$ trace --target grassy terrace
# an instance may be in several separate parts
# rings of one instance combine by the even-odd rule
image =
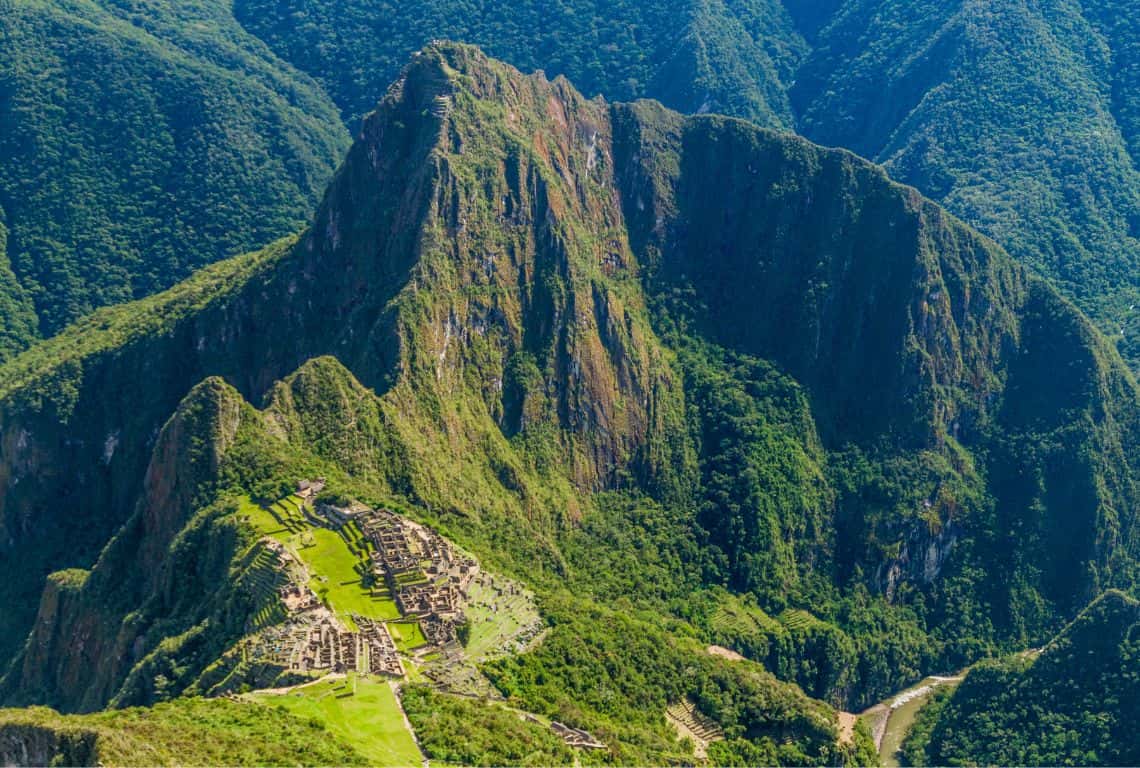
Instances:
[[[465,611],[471,627],[466,649],[471,659],[476,660],[493,656],[500,651],[509,638],[513,636],[523,627],[536,622],[539,618],[533,603],[521,595],[497,598],[488,587],[476,581],[470,588],[470,601]],[[498,609],[491,608],[498,600]]]
[[[387,626],[399,651],[406,652],[414,650],[428,644],[419,622],[391,622]]]
[[[317,719],[341,742],[353,748],[375,766],[416,766],[422,764],[423,758],[408,728],[396,697],[389,684],[364,677],[325,681],[295,689],[285,694],[250,694],[255,701],[279,708],[303,720]]]
[[[306,521],[298,498],[290,497],[273,504],[268,510],[248,500],[242,509],[259,531],[276,539],[290,548],[304,563],[310,574],[310,587],[350,629],[355,629],[352,614],[382,621],[401,618],[394,600],[373,592],[365,583],[364,571],[368,549],[355,527],[349,524],[343,534],[329,529],[312,526]]]

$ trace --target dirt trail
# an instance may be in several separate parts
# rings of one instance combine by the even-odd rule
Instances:
[[[709,645],[706,650],[711,655],[734,661],[740,661],[745,660],[745,657],[738,653],[722,646],[716,645]]]
[[[430,768],[430,761],[424,748],[403,707],[400,694],[401,692],[402,682],[395,680],[389,680],[389,685],[394,695],[397,707],[401,715],[405,727],[411,736],[422,756],[422,768]]]
[[[842,745],[853,743],[854,728],[859,717],[855,714],[843,711],[838,711],[839,731],[839,744]]]

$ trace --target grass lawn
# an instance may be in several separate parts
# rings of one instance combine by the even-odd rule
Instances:
[[[269,536],[283,543],[287,543],[292,535],[286,521],[281,519],[251,500],[247,498],[241,502],[240,513],[248,516],[253,526],[263,535]]]
[[[360,574],[356,569],[361,562],[358,556],[351,551],[342,537],[329,529],[313,528],[313,546],[301,548],[296,551],[309,568],[312,577],[310,585],[314,592],[332,608],[343,621],[350,622],[349,615],[354,613],[369,618],[383,620],[399,618],[399,612],[394,601],[375,599],[364,585]]]
[[[79,746],[81,742],[95,747],[99,764],[125,766],[178,765],[264,766],[269,765],[372,765],[378,756],[364,755],[339,734],[333,734],[307,717],[299,717],[259,702],[180,698],[148,708],[113,710],[84,715],[62,715],[44,708],[0,710],[0,725],[59,736],[56,758],[62,764],[92,756]],[[405,763],[419,765],[418,755],[409,755]]]
[[[362,559],[337,532],[305,523],[296,501],[291,498],[276,503],[270,511],[249,500],[242,505],[241,512],[248,515],[256,528],[290,547],[306,566],[311,576],[310,587],[351,629],[355,629],[349,615],[354,613],[377,620],[398,619],[400,615],[393,599],[376,599],[364,585],[357,566],[363,564]]]
[[[326,728],[342,742],[354,748],[375,766],[420,766],[423,758],[407,728],[394,693],[387,683],[356,677],[356,691],[353,695],[353,678],[308,685],[284,695],[253,694],[258,701],[280,707],[301,718],[315,718],[323,722]]]
[[[405,652],[427,645],[427,641],[419,622],[390,622],[387,626],[391,633],[398,650]]]

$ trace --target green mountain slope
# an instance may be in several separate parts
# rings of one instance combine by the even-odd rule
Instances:
[[[150,709],[128,709],[83,716],[61,716],[47,709],[0,710],[0,756],[10,765],[46,765],[54,762],[77,766],[122,766],[208,764],[247,765],[370,765],[368,760],[336,739],[318,723],[263,706],[222,700],[182,700]]]
[[[287,478],[322,471],[341,489],[385,493],[386,481],[374,473],[385,466],[364,448],[386,404],[361,387],[335,359],[314,359],[276,387],[265,412],[256,411],[219,378],[208,379],[190,392],[158,435],[138,510],[109,543],[91,570],[52,574],[25,650],[0,688],[9,702],[39,701],[72,711],[154,704],[172,696],[229,693],[243,689],[301,682],[308,678],[248,661],[251,632],[284,619],[275,591],[291,577],[253,524],[248,503],[234,503],[232,495],[254,490],[274,497],[290,486]],[[663,711],[676,700],[691,696],[736,730],[734,739],[718,748],[727,759],[763,755],[769,761],[817,764],[833,762],[851,751],[835,748],[834,712],[754,665],[713,659],[698,645],[637,618],[572,598],[579,579],[539,579],[551,596],[544,610],[554,625],[536,651],[488,670],[489,679],[514,705],[592,729],[622,764],[681,757],[685,752],[664,722]],[[462,754],[476,764],[496,764],[511,736],[502,723],[519,720],[493,701],[471,701],[414,690],[412,718],[428,735],[429,756]],[[336,735],[327,748],[345,745],[376,763],[399,765],[408,762],[359,736],[365,711],[348,708],[358,698],[389,690],[385,682],[357,680],[349,689],[333,681],[314,686],[315,698],[288,696],[279,705],[327,725]],[[348,451],[357,460],[368,458],[372,473],[347,478],[340,473],[345,448],[355,444],[364,450]],[[0,713],[0,741],[19,738],[29,716]],[[518,724],[564,760],[573,753],[545,730]],[[458,707],[469,720],[459,729],[442,726],[437,719]],[[233,744],[216,744],[208,761],[226,761]],[[160,730],[179,709],[161,708],[153,715]],[[306,409],[303,393],[319,394],[322,412]],[[333,713],[312,703],[349,697]],[[243,715],[256,728],[270,713],[260,710]],[[102,718],[108,728],[132,729],[108,713]],[[308,440],[314,423],[324,424],[321,444]],[[157,761],[179,761],[183,752],[157,752]],[[52,734],[74,720],[47,718]],[[279,747],[312,762],[293,741]],[[540,691],[528,677],[535,668],[545,681]],[[257,701],[277,704],[278,696],[265,694]],[[517,545],[498,553],[504,558],[518,552]],[[612,686],[621,696],[603,695]],[[533,761],[534,749],[520,756]]]
[[[0,547],[21,557],[2,560],[4,699],[81,710],[207,692],[239,667],[236,645],[273,606],[240,601],[244,557],[259,539],[241,499],[272,506],[304,478],[326,476],[332,493],[400,509],[476,555],[484,567],[534,588],[548,633],[531,648],[483,662],[478,671],[508,706],[589,731],[618,762],[653,763],[688,757],[663,711],[691,704],[725,739],[707,744],[711,760],[746,764],[863,761],[862,739],[837,745],[833,710],[807,695],[855,710],[924,675],[1054,635],[1095,593],[1135,583],[1139,404],[1135,382],[1116,352],[1075,307],[982,236],[863,159],[729,118],[679,115],[650,102],[615,104],[583,98],[566,80],[523,75],[467,46],[437,43],[415,57],[364,126],[306,233],[258,253],[214,265],[163,295],[98,313],[0,368]],[[738,663],[704,652],[714,642],[751,657]],[[458,749],[436,732],[437,757]],[[117,663],[90,663],[129,646]]]
[[[37,330],[34,309],[28,296],[12,271],[10,262],[7,256],[7,239],[8,233],[5,224],[6,219],[0,209],[0,317],[4,318],[3,330],[0,334],[0,359],[7,359],[28,346],[36,337]]]
[[[714,111],[740,115],[768,125],[791,126],[791,115],[783,86],[805,48],[779,1],[765,0],[600,3],[593,0],[577,0],[553,5],[536,2],[471,4],[442,0],[406,5],[367,0],[343,0],[333,3],[316,0],[237,0],[233,12],[244,27],[267,43],[278,55],[319,80],[341,108],[350,123],[373,108],[411,53],[434,39],[444,38],[472,43],[527,72],[536,69],[570,78],[582,92],[625,100],[649,96],[683,112]]]
[[[1083,764],[1128,765],[1135,763],[1140,749],[1133,725],[1140,709],[1136,691],[1136,630],[1140,616],[1140,604],[1122,593],[1109,591],[1095,601],[1060,635],[1035,656],[1020,656],[974,668],[949,700],[928,705],[921,718],[930,721],[929,731],[907,743],[908,753],[919,762],[935,765],[992,763],[1031,765]]]
[[[5,291],[3,323],[6,339],[0,354],[9,355],[38,335],[50,335],[96,307],[141,297],[172,285],[198,267],[264,244],[293,230],[307,218],[347,142],[335,110],[316,84],[278,60],[236,24],[224,2],[152,2],[5,0],[0,23],[0,199],[8,230],[7,259],[17,283]],[[29,323],[27,301],[35,307],[35,322]]]
[[[1012,255],[1052,280],[1092,318],[1132,362],[1137,358],[1140,252],[1140,178],[1137,171],[1137,42],[1127,8],[1110,0],[1075,2],[920,3],[878,0],[699,3],[690,6],[562,4],[551,14],[545,6],[462,6],[437,2],[399,8],[371,0],[342,0],[338,2],[239,0],[234,11],[243,25],[285,59],[319,79],[349,117],[368,111],[409,52],[437,36],[473,42],[520,68],[566,75],[584,91],[620,101],[647,95],[683,112],[715,111],[798,132],[823,145],[845,147],[886,166],[893,177],[915,187],[1003,245]]]
[[[1053,279],[1106,329],[1132,358],[1137,316],[1129,307],[1136,303],[1140,260],[1138,176],[1134,149],[1138,137],[1131,103],[1137,92],[1128,61],[1134,47],[1123,7],[1113,2],[987,3],[928,3],[861,1],[844,3],[819,36],[813,52],[798,72],[791,96],[803,134],[823,144],[844,146],[884,164],[895,178],[914,185],[1003,244],[1013,255]]]

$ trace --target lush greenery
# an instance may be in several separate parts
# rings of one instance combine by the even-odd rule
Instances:
[[[12,749],[0,756],[15,763],[44,764],[125,766],[184,765],[377,765],[371,756],[358,752],[312,717],[297,717],[264,705],[220,699],[183,699],[148,709],[135,708],[78,716],[64,716],[45,708],[0,711],[0,749]]]
[[[421,764],[422,755],[407,727],[394,691],[386,681],[349,678],[304,686],[283,694],[260,694],[250,697],[276,710],[288,712],[299,719],[321,724],[336,741],[351,748],[373,766],[408,766]]]
[[[836,763],[834,714],[789,685],[778,683],[755,664],[724,662],[661,630],[652,614],[637,618],[634,611],[588,608],[558,596],[542,606],[553,628],[542,644],[531,653],[490,663],[485,671],[507,698],[525,709],[589,730],[609,741],[615,737],[622,747],[615,757],[623,763],[646,764],[678,757],[674,740],[664,720],[664,710],[671,703],[688,696],[725,728],[728,740],[721,758],[745,764],[831,764]]]
[[[0,329],[0,360],[7,359],[30,344],[37,335],[36,320],[34,309],[27,294],[13,272],[7,254],[7,229],[5,225],[6,218],[0,207],[0,318],[4,318]]]
[[[650,103],[614,106],[508,68],[465,45],[428,47],[366,123],[308,233],[258,255],[224,263],[166,294],[101,313],[0,368],[4,547],[42,553],[16,569],[0,560],[3,583],[21,585],[4,620],[15,639],[31,632],[0,690],[7,700],[86,710],[224,690],[242,680],[234,644],[273,617],[275,577],[257,536],[288,536],[297,479],[325,476],[328,496],[391,506],[424,522],[535,592],[550,630],[524,654],[488,660],[482,670],[511,707],[587,729],[606,746],[583,760],[660,763],[690,759],[663,712],[687,698],[727,735],[711,747],[716,762],[826,764],[867,760],[865,732],[840,747],[833,704],[857,709],[924,676],[1051,637],[1104,587],[1135,585],[1140,408],[1135,382],[1118,355],[1077,309],[978,234],[857,157],[721,117],[683,117]],[[355,533],[313,542],[310,566],[329,575],[326,597],[343,614],[363,590]],[[713,642],[750,657],[737,663],[707,652]],[[503,747],[489,735],[472,736],[488,756]],[[62,570],[35,596],[44,568]],[[438,733],[439,751],[459,748]]]
[[[0,360],[26,344],[33,335],[50,335],[95,308],[148,295],[188,276],[194,269],[291,233],[307,218],[347,143],[334,107],[316,84],[275,57],[234,21],[227,3],[220,0],[165,0],[143,4],[126,0],[5,0],[0,18],[0,221],[8,226],[7,257],[0,257]]]
[[[1042,650],[976,666],[948,700],[931,701],[903,750],[913,764],[954,765],[1001,764],[1016,765],[1134,765],[1140,757],[1140,745],[1134,725],[1140,713],[1137,663],[1140,604],[1122,593],[1108,592],[1089,605],[1065,631]]]
[[[235,16],[250,31],[268,43],[281,57],[317,78],[340,105],[350,124],[374,107],[411,54],[433,40],[441,38],[472,43],[526,71],[543,68],[550,76],[565,75],[582,91],[624,101],[649,95],[683,111],[713,110],[745,116],[768,124],[790,125],[790,111],[781,81],[789,75],[805,48],[782,5],[774,0],[749,0],[728,4],[694,2],[573,0],[552,5],[536,1],[472,3],[461,0],[434,0],[408,5],[370,0],[341,0],[333,4],[316,0],[238,0],[234,5]]]
[[[909,0],[856,0],[841,4],[798,73],[791,95],[801,132],[816,141],[843,146],[884,163],[893,176],[915,186],[1002,243],[1012,254],[1049,276],[1097,320],[1132,361],[1136,361],[1140,314],[1133,308],[1139,296],[1140,210],[1136,111],[1135,24],[1126,21],[1126,7],[1115,0],[1030,4],[1009,0],[976,5],[964,2],[913,2]]]
[[[401,695],[403,706],[423,748],[430,759],[447,764],[474,766],[536,766],[569,765],[574,762],[575,753],[541,721],[521,718],[520,713],[502,705],[477,701],[438,693],[425,685],[404,686]]]
[[[1031,4],[1010,0],[984,4],[901,0],[750,0],[728,3],[609,3],[575,0],[551,6],[530,2],[477,4],[440,0],[407,6],[373,0],[239,0],[234,9],[240,21],[284,58],[319,80],[351,119],[371,109],[410,53],[438,36],[474,43],[519,67],[566,75],[585,92],[623,101],[649,95],[678,110],[722,112],[797,131],[819,143],[846,147],[886,165],[895,177],[918,188],[1003,244],[1011,253],[1053,279],[1095,319],[1132,362],[1140,358],[1140,279],[1140,175],[1136,166],[1140,135],[1137,32],[1120,0]]]

